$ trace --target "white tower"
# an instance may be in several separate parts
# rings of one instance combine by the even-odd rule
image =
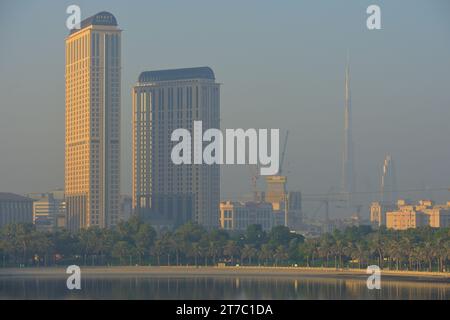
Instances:
[[[395,168],[394,163],[392,157],[388,154],[385,158],[382,171],[381,186],[381,200],[382,204],[386,204],[390,205],[395,203],[397,199],[396,189],[397,189],[396,183]]]

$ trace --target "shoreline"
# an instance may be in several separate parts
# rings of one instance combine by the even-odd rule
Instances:
[[[276,277],[293,278],[297,277],[314,278],[325,278],[366,280],[369,275],[365,269],[348,269],[322,268],[292,267],[275,267],[241,266],[237,267],[233,266],[220,267],[214,266],[135,266],[101,266],[97,267],[93,266],[80,266],[82,275],[90,278],[121,277],[174,277],[178,278],[189,277],[228,277],[232,276],[245,277]],[[450,284],[450,273],[405,271],[381,270],[381,277],[390,280],[397,281],[420,282],[447,283]],[[0,269],[0,278],[5,277],[31,277],[35,276],[48,277],[67,277],[66,271],[65,267],[33,267],[31,268],[8,268]]]

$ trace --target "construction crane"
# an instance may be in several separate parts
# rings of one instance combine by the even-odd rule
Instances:
[[[330,202],[343,202],[347,201],[341,198],[334,198],[336,197],[331,198],[330,195],[332,195],[333,187],[331,187],[326,194],[323,195],[318,197],[312,196],[303,197],[302,200],[303,201],[319,202],[320,204],[319,206],[313,214],[314,216],[321,209],[324,204],[325,206],[324,228],[326,232],[330,231],[330,219],[329,214],[330,206]]]
[[[356,204],[349,207],[347,206],[337,206],[337,208],[352,209],[352,210],[355,209],[355,211],[352,216],[352,218],[354,217],[359,221],[361,218],[361,211],[364,206],[361,204]]]
[[[250,166],[251,174],[251,178],[253,194],[253,201],[256,202],[257,202],[261,200],[259,196],[258,188],[257,183],[260,176],[259,175],[260,166],[261,165],[257,164],[254,166]]]
[[[321,198],[302,198],[302,201],[309,202],[320,202],[320,205],[316,210],[313,215],[314,215],[321,209],[324,204],[325,206],[324,227],[325,231],[329,231],[330,221],[329,213],[330,207],[330,202],[345,202],[346,200],[341,199]]]
[[[278,175],[282,175],[282,170],[285,157],[286,153],[288,138],[289,134],[289,130],[287,130],[284,142],[283,147],[281,158],[279,166],[279,171]]]
[[[257,184],[260,177],[259,173],[260,171],[260,167],[259,163],[255,165],[250,167],[251,180],[253,195],[253,199],[256,203],[257,202],[264,199],[259,195],[258,188]],[[278,175],[282,176],[282,169],[286,153],[289,130],[287,130],[283,145],[282,153],[280,162],[279,166]],[[286,193],[286,185],[284,185],[284,193]]]
[[[286,153],[287,147],[288,138],[289,134],[289,130],[287,130],[283,146],[283,149],[280,162],[279,169],[279,176],[282,176],[282,170]],[[284,183],[284,191],[283,189],[284,195],[284,213],[285,217],[284,218],[285,222],[284,226],[288,227],[288,198],[286,186],[286,183]]]

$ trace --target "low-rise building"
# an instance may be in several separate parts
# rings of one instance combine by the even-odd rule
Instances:
[[[399,200],[398,203],[397,209],[386,213],[386,224],[387,228],[398,230],[405,230],[410,228],[414,228],[426,226],[437,228],[446,227],[450,226],[450,207],[448,202],[446,205],[436,205],[430,200],[420,200],[417,205],[410,204],[403,200]]]
[[[450,227],[450,208],[436,207],[433,208],[425,209],[424,212],[428,217],[428,222],[429,226],[436,228],[441,228]]]
[[[386,224],[386,212],[395,210],[396,207],[393,205],[380,202],[372,202],[370,208],[370,222],[372,226],[376,227],[385,226]]]
[[[65,227],[66,207],[66,203],[64,197],[64,192],[61,190],[58,190],[45,193],[31,193],[27,195],[32,199],[35,200],[33,204],[33,222],[36,226],[37,230],[44,231],[51,231],[60,228]]]
[[[387,228],[398,230],[404,230],[412,228],[422,227],[427,225],[427,216],[423,212],[417,211],[411,208],[404,208],[398,211],[386,212],[386,224]]]
[[[262,202],[239,202],[225,201],[220,203],[220,228],[231,231],[245,231],[248,226],[256,224],[261,225],[262,229],[268,231],[274,226],[274,216],[271,203]]]
[[[33,223],[33,199],[19,195],[11,193],[0,193],[0,227],[10,224],[15,223]]]

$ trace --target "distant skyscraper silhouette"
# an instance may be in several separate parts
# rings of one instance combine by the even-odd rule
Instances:
[[[346,73],[345,78],[345,112],[344,135],[344,140],[342,176],[342,192],[347,195],[348,203],[350,207],[352,194],[355,190],[355,183],[354,160],[354,156],[352,132],[352,115],[351,104],[350,81],[350,72],[349,61],[347,61]]]
[[[387,154],[385,158],[382,171],[381,186],[381,202],[384,204],[394,204],[397,199],[396,189],[397,191],[396,178],[395,167],[391,155]]]

